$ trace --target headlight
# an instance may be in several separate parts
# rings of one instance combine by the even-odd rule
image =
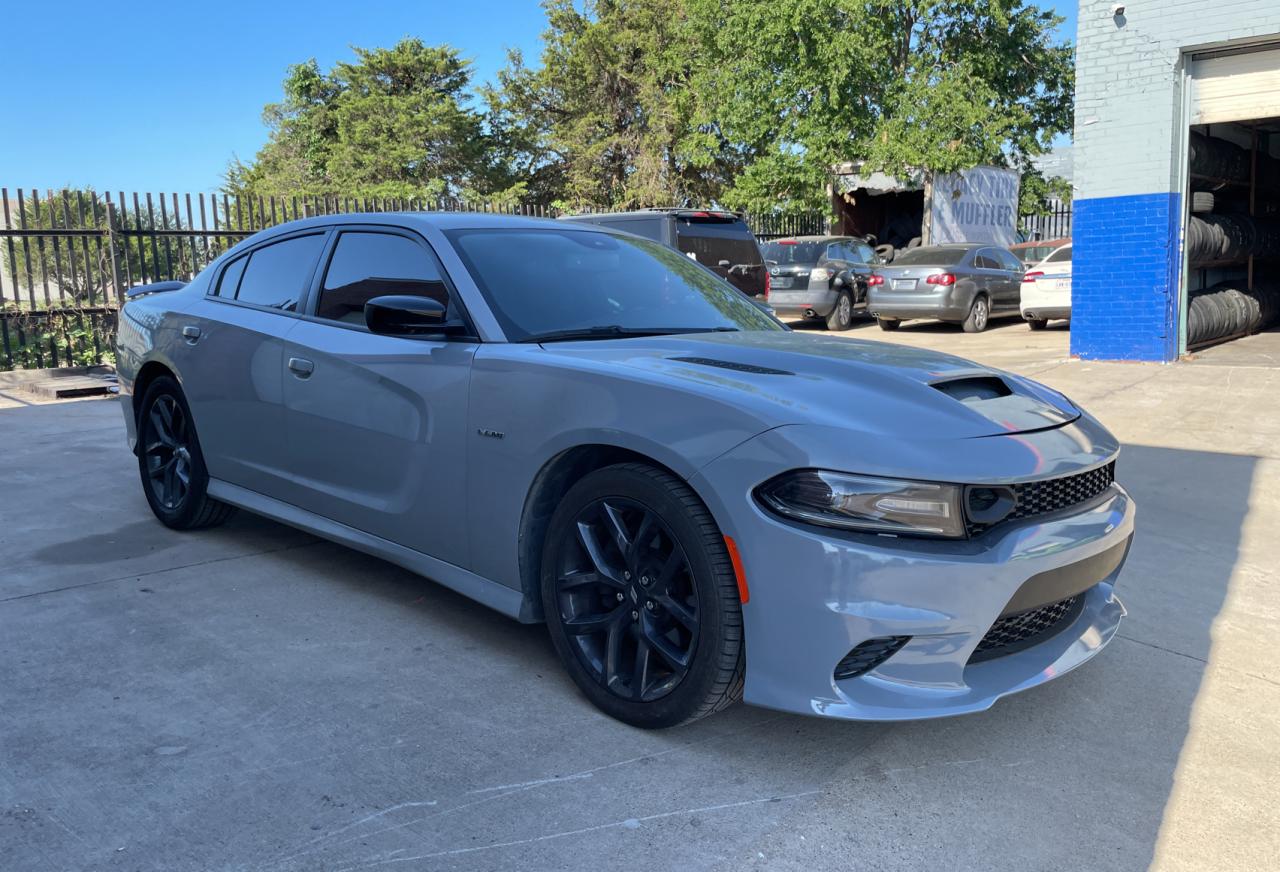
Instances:
[[[810,273],[810,281],[829,281],[834,274],[832,270],[824,268],[815,268]]]
[[[966,535],[961,499],[961,488],[951,485],[890,479],[817,470],[799,470],[781,475],[760,486],[756,492],[760,502],[784,517],[821,525],[872,532],[962,538]]]

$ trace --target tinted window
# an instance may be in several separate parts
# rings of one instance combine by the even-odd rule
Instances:
[[[316,312],[318,317],[358,324],[364,324],[364,305],[370,298],[390,294],[399,294],[430,297],[448,306],[448,294],[433,258],[420,244],[404,236],[374,232],[343,232],[339,238],[325,275]]]
[[[793,240],[783,240],[764,243],[763,252],[765,259],[781,264],[806,264],[817,263],[823,250],[823,244],[815,242],[797,242]]]
[[[715,268],[723,261],[728,261],[730,265],[759,265],[762,260],[754,237],[742,222],[702,222],[682,218],[677,220],[676,244],[678,249],[706,266]]]
[[[1016,257],[1010,252],[1004,249],[991,249],[987,252],[994,255],[997,258],[1000,268],[1011,271],[1022,271],[1023,267]]]
[[[238,285],[248,260],[246,256],[237,259],[227,266],[220,278],[216,294],[223,297],[235,298]]]
[[[986,269],[999,269],[1001,268],[990,249],[980,251],[975,256],[974,261],[974,265],[979,268]]]
[[[876,261],[876,255],[874,250],[870,245],[860,242],[853,243],[854,253],[854,261],[861,263],[874,264]]]
[[[949,248],[928,246],[911,249],[897,253],[892,263],[893,266],[904,265],[929,265],[946,266],[958,264],[963,260],[969,250],[962,248]]]
[[[309,280],[324,243],[324,234],[316,234],[294,238],[265,246],[254,251],[250,256],[236,295],[238,301],[290,311],[295,310]]]
[[[1060,248],[1055,251],[1047,258],[1047,262],[1053,263],[1062,262],[1070,262],[1072,258],[1071,255],[1071,246],[1067,245]]]
[[[749,301],[731,285],[672,249],[651,241],[584,230],[534,229],[461,229],[446,232],[509,339],[516,340],[551,331],[616,325],[627,329],[710,329],[776,330],[785,329]]]

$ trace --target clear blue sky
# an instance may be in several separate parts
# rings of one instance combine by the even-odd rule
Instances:
[[[6,9],[4,49],[0,53],[7,81],[0,124],[0,186],[15,188],[94,185],[98,190],[214,191],[232,154],[250,159],[266,138],[260,115],[263,105],[279,99],[284,70],[291,64],[315,57],[323,67],[351,56],[350,46],[386,46],[407,35],[455,46],[474,62],[477,80],[488,80],[504,64],[507,47],[518,47],[535,60],[546,18],[536,0],[365,0],[358,2],[275,0],[225,0],[215,4],[146,0],[121,4],[75,1],[23,0]],[[1074,39],[1076,0],[1048,0],[1069,18],[1062,31]]]

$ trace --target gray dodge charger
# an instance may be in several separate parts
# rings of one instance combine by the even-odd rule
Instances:
[[[1029,380],[945,355],[878,343],[792,333],[706,268],[658,243],[588,225],[464,214],[334,215],[281,225],[241,242],[187,283],[136,288],[120,315],[118,355],[124,415],[147,501],[160,522],[181,531],[218,524],[240,507],[392,561],[523,622],[545,622],[566,671],[590,701],[615,718],[643,727],[668,727],[713,713],[737,700],[792,712],[861,720],[907,720],[985,710],[1001,697],[1048,681],[1091,659],[1113,638],[1125,610],[1113,592],[1133,534],[1135,505],[1113,477],[1119,444],[1104,427],[1062,395]]]

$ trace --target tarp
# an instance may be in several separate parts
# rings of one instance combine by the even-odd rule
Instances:
[[[1017,210],[1019,193],[1019,175],[1016,171],[991,167],[977,167],[955,173],[935,175],[932,180],[929,244],[968,242],[989,243],[1008,247],[1016,241]]]

